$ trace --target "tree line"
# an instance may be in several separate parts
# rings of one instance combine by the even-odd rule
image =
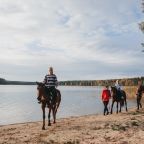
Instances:
[[[131,78],[117,79],[101,80],[76,80],[68,81],[70,80],[66,81],[59,81],[59,85],[64,86],[103,86],[107,85],[112,86],[115,84],[116,80],[120,80],[119,81],[122,86],[135,86],[137,85],[139,80],[142,80],[144,85],[144,77],[137,77],[135,78]],[[5,78],[0,78],[0,85],[33,85],[37,84],[34,82],[30,82],[16,81],[10,81],[3,79]]]
[[[3,79],[5,78],[0,78],[0,85],[35,85],[37,83],[33,82],[29,82],[19,81],[10,81]]]
[[[138,78],[133,78],[117,79],[101,80],[79,80],[67,81],[63,81],[59,82],[59,85],[66,86],[103,86],[107,85],[112,86],[115,84],[116,80],[120,80],[119,81],[122,86],[135,86],[137,85],[139,80],[142,80],[144,85],[144,77],[136,77]]]

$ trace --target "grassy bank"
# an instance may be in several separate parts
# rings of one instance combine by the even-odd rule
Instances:
[[[136,97],[136,91],[137,87],[135,86],[124,86],[124,89],[127,94],[127,98],[130,99],[135,99]]]

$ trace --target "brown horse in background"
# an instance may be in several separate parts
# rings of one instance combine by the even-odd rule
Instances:
[[[127,106],[127,102],[126,98],[127,100],[126,96],[126,92],[124,90],[118,91],[116,87],[111,87],[112,102],[111,109],[111,115],[113,112],[113,106],[116,101],[117,103],[117,111],[116,111],[118,114],[118,104],[120,104],[120,108],[119,112],[121,112],[121,107],[125,105],[123,104],[125,104],[126,111],[128,111]]]
[[[38,94],[37,92],[38,97],[41,97],[41,106],[43,114],[43,123],[42,130],[46,129],[45,128],[45,110],[47,106],[49,110],[48,117],[48,126],[51,126],[50,118],[51,116],[51,110],[53,114],[53,121],[54,119],[53,123],[56,123],[56,114],[60,104],[61,100],[61,94],[59,90],[57,89],[56,88],[57,95],[55,99],[54,100],[50,98],[51,97],[47,95],[45,91],[45,87],[43,83],[37,82],[36,81],[37,86],[37,90]]]

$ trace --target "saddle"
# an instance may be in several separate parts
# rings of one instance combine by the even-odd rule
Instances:
[[[56,89],[53,89],[45,87],[45,92],[46,96],[45,94],[46,98],[45,96],[46,100],[51,101],[53,102],[53,100],[54,102],[57,95],[56,92],[57,94]]]

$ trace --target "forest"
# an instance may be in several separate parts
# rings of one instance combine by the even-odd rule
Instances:
[[[66,81],[59,81],[59,85],[64,86],[103,86],[107,85],[112,86],[115,84],[116,80],[119,80],[119,83],[123,86],[135,86],[137,85],[139,80],[142,80],[144,85],[144,77],[136,77],[134,78],[130,78],[116,79],[100,80],[76,80],[68,81],[70,80]],[[17,81],[10,81],[3,79],[5,78],[0,78],[0,85],[33,85],[37,84],[35,82],[31,82]]]

